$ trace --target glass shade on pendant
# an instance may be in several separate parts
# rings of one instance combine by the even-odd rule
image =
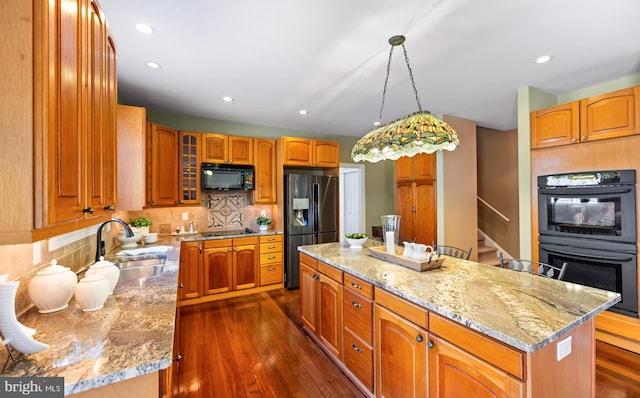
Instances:
[[[356,143],[352,150],[351,157],[356,162],[363,160],[375,163],[381,160],[396,160],[403,156],[411,157],[420,153],[425,153],[429,154],[439,150],[447,150],[451,151],[458,147],[460,143],[456,132],[445,122],[425,111],[421,111],[382,126],[368,133]]]

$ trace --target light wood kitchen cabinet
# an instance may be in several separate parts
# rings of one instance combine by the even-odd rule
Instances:
[[[148,194],[147,203],[148,206],[175,206],[178,202],[178,131],[158,124],[151,123],[147,144],[147,148],[149,148],[147,163],[147,190]]]
[[[375,325],[376,395],[382,397],[427,397],[427,332],[419,327],[387,309],[375,304]]]
[[[124,105],[117,105],[117,139],[118,145],[117,156],[118,206],[120,210],[133,211],[141,211],[146,204],[146,180],[145,176],[146,154],[147,124],[146,108]]]
[[[179,184],[179,204],[196,205],[200,205],[200,195],[201,187],[200,181],[201,177],[200,170],[200,133],[181,131],[179,133],[179,153],[178,157],[179,167],[178,186]]]
[[[255,182],[255,189],[253,194],[255,203],[275,203],[277,198],[276,195],[276,145],[275,140],[261,139],[254,139]]]
[[[249,237],[245,238],[204,240],[204,257],[203,261],[204,271],[204,294],[214,294],[237,290],[253,288],[259,285],[259,270],[258,237]]]
[[[230,136],[213,133],[202,134],[202,155],[201,153],[202,162],[213,163],[225,163],[249,165],[253,165],[253,138],[246,137]]]
[[[293,137],[280,137],[279,142],[279,148],[282,154],[282,161],[284,166],[304,166],[329,168],[334,167],[339,167],[339,142],[325,141]]]
[[[327,352],[331,353],[334,357],[342,361],[342,337],[343,333],[342,298],[343,291],[342,280],[342,272],[323,262],[317,261],[301,252],[300,257],[300,282],[301,286],[300,299],[300,314],[304,326],[309,332],[314,334]]]
[[[178,295],[180,300],[189,299],[200,297],[203,293],[202,271],[203,255],[203,241],[195,241],[193,242],[182,242],[180,252],[179,272],[178,281]]]
[[[435,154],[421,154],[411,157],[402,157],[396,161],[396,214],[401,215],[399,241],[415,241],[420,243],[429,244],[437,240],[436,172],[436,161]]]
[[[633,87],[591,97],[565,104],[555,106],[532,112],[530,116],[531,142],[531,149],[535,149],[622,137],[640,134],[640,86]]]
[[[259,238],[260,244],[260,285],[262,286],[274,284],[281,284],[283,280],[284,263],[283,256],[283,235],[271,235],[269,236],[262,236]]]
[[[344,362],[347,368],[352,372],[368,391],[373,392],[373,375],[374,371],[373,358],[373,306],[372,297],[373,289],[372,285],[346,273],[344,279],[343,302],[344,333],[343,338],[344,346]]]

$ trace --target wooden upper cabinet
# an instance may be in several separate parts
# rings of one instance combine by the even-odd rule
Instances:
[[[150,146],[150,174],[148,178],[150,186],[150,196],[147,204],[150,206],[175,206],[178,202],[178,132],[173,129],[151,123]]]
[[[118,104],[117,109],[117,140],[118,144],[117,157],[118,206],[119,210],[140,211],[146,204],[146,181],[145,177],[146,159],[148,150],[146,145],[148,123],[145,108]]]
[[[277,198],[276,195],[276,147],[275,140],[261,139],[254,139],[255,180],[254,201],[257,203],[275,203]]]
[[[200,133],[181,131],[179,133],[179,153],[178,157],[179,167],[179,197],[178,202],[181,204],[200,204],[201,179],[200,166]]]
[[[282,161],[284,166],[300,166],[323,167],[339,167],[339,142],[323,141],[293,137],[281,137],[279,142],[282,149]]]
[[[212,133],[202,134],[202,150],[201,154],[202,162],[213,163],[225,163],[253,165],[253,138],[247,137],[227,136],[227,135]]]
[[[105,138],[104,177],[104,201],[107,211],[111,211],[118,208],[117,193],[118,180],[117,165],[118,157],[116,108],[117,110],[117,84],[116,61],[116,52],[115,43],[111,35],[107,35],[106,40],[105,63],[106,88],[105,99],[106,100],[104,125],[106,130]]]
[[[620,90],[605,94],[584,99],[580,101],[580,131],[581,141],[589,141],[614,138],[640,134],[640,86]]]
[[[533,112],[530,117],[531,129],[531,147],[532,149],[577,143],[579,138],[579,104],[577,101]]]
[[[402,182],[424,180],[436,180],[436,154],[419,154],[412,157],[402,157],[395,161],[396,178],[396,182]]]

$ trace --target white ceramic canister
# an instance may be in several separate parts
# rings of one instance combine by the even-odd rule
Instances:
[[[28,288],[28,292],[31,299],[38,309],[40,313],[49,313],[61,310],[67,308],[68,303],[73,295],[77,280],[76,274],[67,267],[58,264],[54,258],[49,266],[38,272],[31,278]]]
[[[90,266],[85,275],[87,276],[97,274],[103,275],[109,280],[110,284],[110,290],[109,294],[112,294],[114,289],[117,284],[119,280],[120,274],[120,269],[113,263],[109,261],[105,260],[103,256],[101,256],[98,262]]]
[[[110,291],[110,284],[108,279],[104,275],[98,274],[87,275],[79,281],[75,288],[75,297],[76,301],[85,312],[93,311],[102,309]]]

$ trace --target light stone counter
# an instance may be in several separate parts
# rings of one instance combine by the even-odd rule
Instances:
[[[445,260],[441,269],[419,272],[404,267],[371,257],[367,248],[351,249],[337,242],[299,247],[300,251],[373,284],[376,288],[388,291],[416,304],[525,352],[535,352],[558,337],[620,301],[620,294],[560,281],[529,274],[445,256]]]
[[[175,321],[180,239],[162,237],[157,245],[171,245],[173,250],[163,253],[167,258],[163,273],[155,277],[119,282],[113,293],[107,300],[103,309],[92,312],[83,312],[73,297],[67,309],[50,314],[39,314],[34,307],[18,319],[24,324],[37,329],[36,339],[51,346],[47,350],[31,355],[19,355],[17,363],[9,361],[0,376],[64,377],[65,395],[73,394],[151,373],[167,368],[171,363]],[[0,359],[4,365],[8,353],[2,348]],[[154,255],[143,255],[134,258],[148,258]]]

